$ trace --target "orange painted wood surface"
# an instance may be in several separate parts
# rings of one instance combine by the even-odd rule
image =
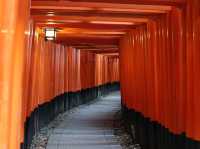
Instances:
[[[0,47],[1,51],[0,60],[1,67],[0,72],[0,149],[19,149],[20,145],[23,141],[24,127],[24,123],[26,119],[38,106],[43,104],[66,92],[75,92],[105,84],[119,81],[119,66],[118,68],[119,58],[107,56],[102,54],[96,54],[90,51],[77,49],[72,47],[59,44],[53,42],[45,41],[39,29],[37,28],[32,20],[28,20],[28,16],[21,15],[22,12],[18,10],[18,0],[16,5],[0,1],[0,6],[5,5],[3,6],[11,7],[15,10],[12,15],[14,20],[7,19],[1,14],[7,14],[10,9],[1,9],[0,18]],[[22,3],[25,11],[28,7],[28,3],[20,1],[20,6]],[[102,58],[98,60],[97,55],[101,55]],[[100,78],[96,83],[95,78],[98,77]],[[108,59],[115,59],[109,62]],[[21,18],[19,19],[18,14]],[[17,22],[19,20],[22,22]]]
[[[1,51],[0,58],[0,139],[0,149],[19,149],[20,142],[22,141],[23,135],[21,124],[22,124],[22,105],[24,102],[22,97],[23,91],[23,78],[25,50],[25,37],[28,36],[28,32],[29,32],[28,28],[29,2],[25,0],[19,0],[5,1],[1,0],[0,3],[0,53]]]
[[[200,127],[199,108],[199,83],[199,68],[200,60],[199,62],[200,34],[200,2],[197,0],[188,0],[186,7],[186,9],[182,8],[172,7],[171,11],[153,18],[147,24],[138,26],[127,33],[120,41],[120,67],[121,85],[123,102],[128,108],[133,109],[141,113],[146,117],[161,124],[163,126],[169,129],[172,133],[177,134],[186,133],[186,136],[194,140],[200,141],[200,132],[199,125]]]
[[[42,104],[65,92],[75,92],[84,89],[90,88],[108,83],[115,82],[119,81],[119,68],[118,66],[119,62],[119,58],[106,56],[100,55],[103,59],[98,60],[95,53],[85,50],[79,50],[75,48],[62,45],[47,41],[45,41],[43,37],[38,34],[36,29],[36,35],[34,39],[34,45],[32,48],[32,52],[29,52],[28,58],[25,63],[29,64],[31,69],[25,74],[29,81],[29,85],[30,91],[28,89],[26,95],[29,95],[29,99],[27,105],[30,107],[27,107],[27,117],[37,106]],[[113,63],[108,63],[108,58],[116,60],[111,62]],[[97,76],[101,78],[98,82],[94,82]],[[98,63],[102,67],[99,67],[95,64]],[[108,75],[108,71],[110,72]]]
[[[200,93],[200,84],[199,80],[200,72],[199,62],[200,52],[200,0],[130,0],[120,1],[108,0],[106,4],[102,5],[95,4],[88,0],[76,0],[76,2],[83,2],[84,7],[88,2],[92,6],[96,5],[105,9],[100,11],[106,16],[93,16],[99,12],[89,11],[91,17],[87,17],[87,12],[76,12],[75,17],[79,21],[83,21],[78,24],[68,23],[53,25],[46,22],[49,18],[59,22],[67,19],[73,19],[74,15],[66,16],[59,15],[60,10],[55,10],[56,16],[48,16],[43,11],[32,8],[33,18],[29,16],[30,9],[28,0],[12,0],[10,1],[0,0],[0,107],[0,149],[19,149],[19,145],[23,140],[24,122],[34,109],[40,105],[51,100],[56,96],[65,92],[74,92],[111,82],[119,81],[119,72],[120,74],[121,86],[123,103],[128,107],[142,113],[146,117],[158,122],[175,134],[180,134],[184,132],[191,139],[200,141],[200,119],[199,115]],[[72,37],[67,35],[59,37],[57,43],[49,42],[44,41],[42,34],[36,25],[41,27],[48,26],[70,28],[68,27],[81,28],[82,32],[94,27],[95,31],[86,37],[77,33]],[[101,52],[97,53],[68,46],[70,43],[75,45],[80,42],[85,43],[95,44],[95,46],[111,44],[116,46],[120,38],[120,56],[114,56]],[[130,22],[136,25],[128,26],[120,24],[116,25],[108,25],[92,24],[91,21],[105,21]],[[103,32],[99,31],[108,26],[107,32],[113,28],[108,39]],[[122,28],[126,34],[113,35]],[[127,10],[116,17],[121,10],[115,11],[119,7]],[[136,7],[134,11],[138,14],[134,16],[133,7]],[[76,7],[75,3],[69,2],[74,7]],[[102,0],[94,0],[97,2],[105,2]],[[46,5],[44,0],[41,4]],[[36,5],[41,2],[35,2]],[[36,21],[41,21],[40,24]],[[59,42],[65,45],[58,44]],[[120,64],[120,71],[118,67]]]

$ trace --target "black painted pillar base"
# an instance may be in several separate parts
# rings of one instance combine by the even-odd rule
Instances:
[[[159,123],[151,121],[150,119],[146,118],[140,113],[131,109],[129,109],[123,105],[122,106],[122,113],[124,121],[125,121],[126,127],[128,131],[132,137],[135,144],[140,144],[140,145],[142,149],[200,149],[200,142],[187,138],[185,134],[183,134],[177,135],[172,133],[166,128],[159,124]]]

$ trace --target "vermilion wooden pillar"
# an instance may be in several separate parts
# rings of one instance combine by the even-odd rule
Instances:
[[[185,38],[183,21],[184,14],[184,10],[172,6],[172,10],[166,14],[159,15],[152,19],[145,25],[138,26],[127,34],[125,36],[121,41],[120,59],[121,61],[121,75],[122,97],[127,107],[141,113],[146,118],[150,118],[151,121],[155,121],[175,134],[182,134],[185,130],[185,118],[186,82],[186,53],[184,39]]]
[[[200,78],[199,80],[200,72],[200,1],[198,0],[188,0],[186,22],[187,52],[187,96],[186,109],[187,113],[186,114],[187,120],[185,121],[186,123],[186,132],[190,138],[200,141],[200,119],[199,115],[200,95],[199,89],[200,91]]]
[[[22,136],[20,128],[21,128],[21,124],[22,114],[21,116],[22,108],[22,93],[23,81],[22,83],[24,60],[25,37],[28,32],[26,29],[28,21],[29,11],[29,0],[11,0],[7,1],[1,0],[0,3],[0,53],[1,51],[0,58],[0,149],[19,149],[20,143],[22,140],[21,136]]]

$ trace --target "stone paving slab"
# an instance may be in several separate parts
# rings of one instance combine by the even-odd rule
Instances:
[[[48,149],[121,149],[121,146],[119,145],[51,145],[53,146],[49,146]]]
[[[73,129],[70,130],[66,129],[68,130],[64,129],[56,129],[52,132],[54,132],[54,134],[70,134],[68,135],[75,134],[85,135],[96,134],[100,134],[100,135],[102,134],[107,135],[112,134],[112,135],[114,134],[114,130],[110,129],[105,130],[107,129],[101,130],[103,129],[98,129],[92,130],[90,129],[86,130],[88,129],[83,130]]]
[[[117,129],[116,126],[114,128],[114,120],[115,122],[114,116],[116,112],[120,110],[120,97],[119,92],[115,92],[96,101],[88,105],[80,106],[75,112],[68,115],[64,121],[56,127],[51,135],[48,140],[47,149],[122,149],[119,142],[114,134],[114,129]]]

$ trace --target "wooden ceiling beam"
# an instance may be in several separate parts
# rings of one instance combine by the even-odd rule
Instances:
[[[119,53],[100,53],[103,54],[105,56],[111,57],[112,58],[119,57]]]
[[[101,49],[106,50],[117,49],[118,51],[119,47],[116,45],[82,45],[78,44],[80,45],[72,45],[75,47],[79,49],[84,49],[82,50],[87,49],[94,50]]]
[[[101,35],[99,35],[95,34],[97,35],[93,34],[80,34],[76,33],[78,34],[57,34],[56,39],[69,38],[86,38],[91,39],[89,38],[94,39],[92,38],[101,39],[118,39],[123,35],[109,35],[111,34],[105,35],[107,34]]]
[[[165,5],[170,6],[168,5],[173,6],[184,5],[186,4],[186,0],[164,0],[166,1],[160,0],[106,0],[106,3],[123,4],[137,4],[152,5]],[[77,2],[91,2],[91,0],[72,0],[70,1]],[[97,3],[105,2],[105,0],[92,0],[92,2],[99,2]]]
[[[67,34],[70,35],[76,34],[80,35],[84,34],[85,35],[106,35],[104,36],[109,35],[122,35],[127,34],[125,33],[129,30],[125,29],[110,29],[104,28],[100,29],[96,29],[90,28],[92,29],[76,28],[64,28],[60,30],[56,33],[59,35]]]
[[[116,22],[120,22],[122,23],[118,25],[123,25],[124,22],[125,23],[129,22],[132,23],[144,23],[148,22],[149,19],[148,18],[132,17],[116,17],[100,16],[49,16],[37,15],[33,15],[32,18],[37,22],[43,22],[41,23],[48,22],[56,22],[65,23],[69,21],[80,21],[79,23],[83,22],[90,23],[96,21],[101,21]],[[124,24],[125,25],[127,24]]]
[[[103,24],[105,25],[99,24],[97,24],[93,25],[95,24],[85,23],[36,23],[37,26],[43,28],[49,27],[58,28],[75,28],[73,29],[78,28],[89,29],[93,29],[97,30],[106,29],[111,30],[109,29],[116,30],[123,30],[132,29],[136,28],[133,26],[121,25],[117,25]],[[138,24],[139,26],[139,23]]]
[[[151,0],[153,2],[149,2],[151,1],[149,0],[129,0],[129,2],[126,0],[93,0],[92,2],[89,0],[84,0],[58,1],[46,1],[42,0],[44,1],[32,1],[31,8],[32,9],[36,9],[57,10],[80,10],[84,11],[97,10],[97,11],[102,10],[106,11],[106,8],[110,10],[111,11],[117,9],[125,9],[129,10],[142,11],[142,10],[146,11],[159,10],[166,11],[170,11],[171,9],[171,7],[170,6],[160,5],[154,5],[154,3],[157,4],[160,2],[160,4],[166,4],[167,1],[164,2],[160,0]],[[172,4],[172,0],[168,0],[169,3],[171,1]],[[147,1],[149,1],[148,4]],[[183,0],[178,0],[181,1]],[[128,3],[123,3],[126,2]]]
[[[91,16],[97,16],[120,17],[141,17],[145,18],[154,16],[159,14],[163,14],[167,12],[165,11],[161,11],[153,12],[155,11],[150,12],[142,11],[132,12],[126,11],[128,12],[119,11],[109,12],[93,11],[74,11],[58,10],[47,10],[40,9],[36,10],[31,10],[31,14],[32,16],[36,15],[53,16],[86,16],[84,17]]]
[[[96,51],[92,51],[93,53],[100,54],[118,54],[120,52],[117,50],[105,50],[107,51],[102,50],[98,50]]]
[[[93,46],[98,45],[118,45],[119,43],[119,39],[105,38],[88,38],[84,37],[86,38],[82,37],[83,38],[77,37],[65,37],[61,38],[57,38],[56,42],[59,43],[61,43],[67,45],[81,45],[79,44],[88,45],[95,45]]]
[[[163,13],[166,13],[170,11],[174,5],[178,6],[184,4],[185,0],[124,0],[59,0],[32,0],[31,11],[32,17],[36,23],[37,26],[41,28],[46,27],[50,27],[61,28],[62,30],[58,32],[56,42],[61,43],[67,45],[85,45],[92,48],[101,48],[96,46],[100,46],[113,45],[118,46],[119,39],[130,29],[136,28],[135,26],[147,23],[153,16]],[[69,31],[71,28],[73,31]],[[119,32],[124,32],[123,34]]]

